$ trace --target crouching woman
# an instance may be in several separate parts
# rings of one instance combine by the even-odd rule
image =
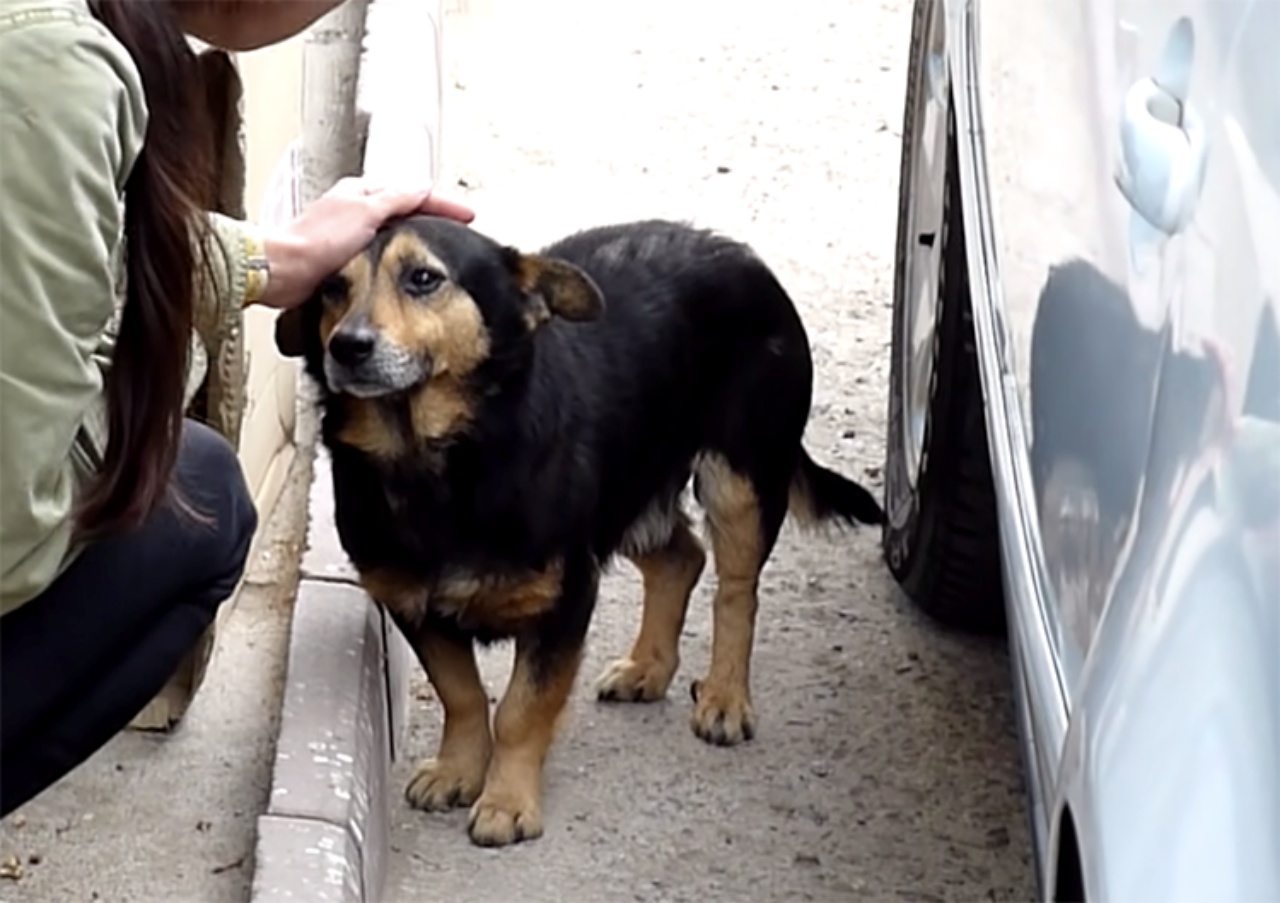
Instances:
[[[338,4],[331,0],[0,0],[0,448],[0,816],[27,802],[98,750],[158,692],[228,598],[242,573],[258,519],[234,450],[222,437],[183,416],[195,304],[284,307],[301,304],[321,280],[355,255],[387,218],[422,211],[470,221],[470,211],[417,190],[382,190],[358,180],[344,180],[283,228],[267,229],[202,211],[195,202],[211,175],[203,160],[195,61],[186,33],[231,50],[253,49],[292,36]]]

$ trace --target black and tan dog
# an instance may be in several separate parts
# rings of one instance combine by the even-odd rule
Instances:
[[[599,699],[634,701],[663,698],[678,667],[678,643],[689,599],[706,561],[680,500],[689,480],[705,513],[718,581],[710,671],[694,685],[693,731],[709,743],[736,744],[755,731],[749,679],[759,577],[788,511],[810,521],[882,522],[882,508],[864,488],[814,463],[800,445],[811,403],[812,365],[808,340],[797,312],[771,271],[741,244],[689,227],[654,220],[575,234],[536,255],[521,254],[449,220],[420,217],[394,223],[308,303],[278,320],[277,343],[285,355],[302,356],[323,394],[322,438],[331,453],[338,534],[369,595],[389,612],[415,649],[445,709],[438,756],[420,766],[405,792],[412,804],[428,810],[472,804],[468,833],[477,844],[500,845],[541,835],[541,775],[556,723],[576,677],[602,568],[617,554],[632,560],[644,577],[644,602],[639,633],[628,656],[613,663],[598,680]],[[515,669],[491,724],[472,641],[515,640]]]

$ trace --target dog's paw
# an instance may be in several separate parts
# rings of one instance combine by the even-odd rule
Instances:
[[[406,787],[405,794],[407,800],[413,807],[428,811],[440,811],[471,805],[480,795],[484,785],[485,769],[477,764],[456,759],[429,759],[419,764]]]
[[[596,680],[596,691],[598,700],[619,702],[654,701],[661,699],[665,696],[675,671],[675,666],[654,661],[636,661],[629,658],[622,658],[611,663]]]
[[[744,688],[716,685],[703,681],[694,681],[690,688],[695,704],[691,719],[692,729],[699,738],[711,744],[722,746],[731,746],[753,738],[755,731],[755,714],[748,694]]]
[[[476,802],[471,809],[467,833],[474,844],[489,847],[505,846],[522,841],[536,839],[543,834],[543,827],[540,806],[537,800],[508,792],[486,792]]]

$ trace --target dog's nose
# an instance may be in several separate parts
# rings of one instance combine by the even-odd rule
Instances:
[[[375,347],[376,335],[372,330],[365,328],[338,331],[329,339],[328,350],[335,361],[344,366],[351,367],[361,364],[372,355]]]

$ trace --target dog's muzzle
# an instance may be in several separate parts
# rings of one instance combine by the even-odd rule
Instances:
[[[407,390],[429,378],[431,370],[431,361],[422,356],[413,354],[390,343],[376,331],[366,326],[337,330],[329,339],[324,362],[325,377],[331,391],[360,397],[371,398]]]

